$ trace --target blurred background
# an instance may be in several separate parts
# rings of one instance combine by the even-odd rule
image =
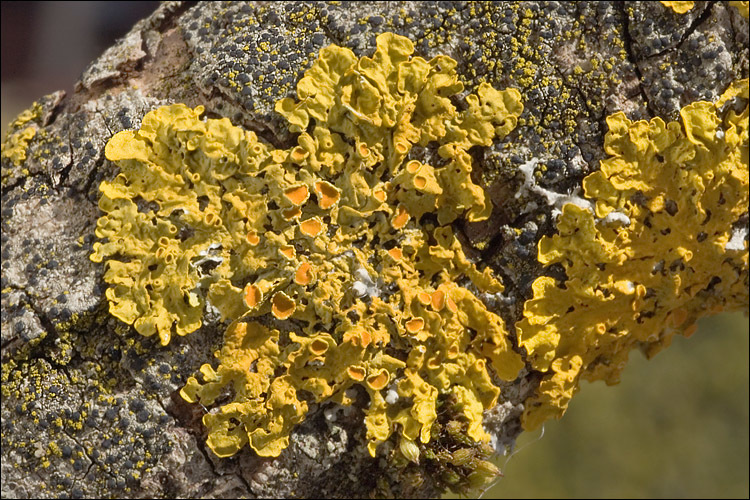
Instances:
[[[542,440],[539,432],[521,435],[513,455],[496,460],[506,476],[484,494],[484,498],[622,497],[653,498],[749,497],[749,455],[748,320],[742,313],[720,315],[702,320],[698,331],[691,339],[675,338],[673,345],[648,362],[638,352],[634,352],[618,386],[608,387],[602,383],[584,383],[563,419],[546,423]],[[70,92],[84,68],[137,22],[155,9],[159,2],[1,2],[2,41],[2,133],[13,118],[41,96],[60,89]]]
[[[34,100],[57,90],[63,90],[70,93],[83,70],[118,38],[124,36],[136,22],[154,11],[160,2],[153,1],[93,2],[84,1],[76,2],[16,2],[2,1],[0,5],[1,41],[1,102],[2,134],[16,115],[30,106]]]
[[[501,457],[495,461],[505,475],[482,498],[747,498],[749,494],[749,423],[748,318],[742,313],[727,313],[699,320],[699,330],[689,339],[676,335],[671,346],[649,360],[634,350],[617,386],[606,386],[603,382],[583,383],[562,420],[545,422],[543,438],[540,431],[522,434],[511,457]]]

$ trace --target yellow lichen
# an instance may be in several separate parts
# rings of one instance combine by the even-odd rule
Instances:
[[[109,241],[95,244],[91,259],[96,262],[107,261],[105,280],[112,285],[106,292],[112,314],[135,328],[142,335],[157,335],[165,346],[173,333],[184,335],[197,329],[201,324],[204,301],[200,288],[206,285],[210,292],[224,293],[230,278],[240,281],[251,270],[227,254],[230,248],[252,255],[246,248],[259,248],[263,256],[254,258],[265,262],[279,260],[278,248],[285,242],[278,239],[259,246],[253,245],[254,238],[265,233],[262,216],[248,223],[248,216],[266,205],[264,196],[258,194],[263,181],[254,177],[253,164],[272,161],[269,148],[258,142],[255,134],[233,127],[227,119],[201,121],[202,106],[193,110],[182,105],[158,108],[146,115],[140,130],[120,132],[108,142],[105,149],[107,158],[118,163],[121,171],[114,180],[101,183],[99,207],[106,213],[97,223],[96,235]],[[250,195],[254,186],[258,191]]]
[[[548,277],[538,278],[533,285],[534,297],[524,305],[524,319],[517,324],[520,345],[526,348],[533,368],[546,374],[535,397],[528,401],[524,416],[524,428],[533,429],[550,417],[561,417],[581,378],[616,383],[631,348],[638,347],[649,357],[670,343],[674,333],[692,334],[696,318],[719,311],[748,308],[748,252],[745,229],[731,227],[748,208],[748,79],[734,82],[717,103],[695,102],[680,110],[680,122],[665,123],[660,119],[632,122],[619,112],[607,118],[609,127],[604,148],[609,157],[601,162],[601,169],[583,180],[586,197],[592,200],[594,211],[571,204],[565,205],[557,225],[558,234],[539,241],[539,261],[546,265],[561,263],[568,277],[563,285]]]
[[[26,160],[28,145],[31,140],[36,134],[38,127],[34,124],[26,126],[26,124],[39,118],[43,109],[40,104],[35,102],[32,107],[20,113],[10,125],[8,132],[0,147],[0,157],[10,160],[14,166],[19,166]]]
[[[675,12],[681,14],[687,13],[689,11],[694,7],[695,3],[694,1],[661,1],[660,3],[667,7],[672,9]]]
[[[33,125],[8,136],[1,146],[2,150],[1,154],[3,158],[9,159],[16,166],[20,166],[26,158],[26,153],[29,141],[36,135],[36,129]]]
[[[291,429],[306,417],[308,402],[353,403],[355,384],[371,397],[365,416],[369,451],[374,456],[377,446],[397,431],[404,440],[429,442],[439,395],[451,396],[467,424],[470,438],[486,441],[481,413],[495,404],[500,393],[489,372],[504,380],[513,380],[524,363],[512,349],[502,319],[488,310],[474,293],[503,291],[489,270],[481,271],[467,259],[449,224],[463,214],[470,220],[487,219],[492,207],[483,190],[472,181],[472,146],[488,146],[514,129],[523,107],[517,90],[498,91],[485,84],[467,96],[465,110],[457,111],[450,98],[463,90],[452,59],[440,55],[429,61],[413,56],[414,47],[408,39],[388,33],[378,36],[375,55],[359,59],[348,49],[329,45],[297,85],[297,99],[283,99],[275,107],[298,134],[297,145],[287,150],[273,149],[226,120],[199,120],[203,107],[167,106],[146,114],[140,130],[117,133],[106,146],[106,157],[120,165],[119,176],[102,184],[97,236],[108,241],[96,243],[92,260],[106,262],[110,311],[144,335],[158,334],[163,344],[199,328],[205,301],[234,323],[227,330],[217,369],[207,364],[182,389],[184,399],[211,407],[226,387],[232,387],[233,401],[214,408],[203,418],[209,434],[208,445],[219,456],[230,456],[247,444],[262,456],[276,456],[287,446]]]

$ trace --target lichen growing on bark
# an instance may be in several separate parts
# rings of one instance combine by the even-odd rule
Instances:
[[[363,387],[371,399],[364,416],[370,454],[397,429],[403,441],[429,443],[439,395],[451,395],[468,424],[467,433],[474,441],[488,441],[481,414],[496,404],[500,392],[492,377],[513,381],[522,366],[521,356],[512,350],[502,318],[489,311],[475,293],[501,293],[502,285],[489,269],[481,271],[467,259],[449,224],[465,212],[468,220],[486,220],[492,208],[482,189],[473,182],[470,148],[486,146],[511,132],[523,108],[517,90],[498,91],[485,83],[465,98],[465,110],[457,110],[450,98],[463,90],[452,59],[440,55],[429,61],[413,56],[414,47],[408,39],[387,33],[379,36],[375,55],[357,59],[350,50],[335,46],[326,47],[298,85],[298,99],[281,99],[276,108],[299,134],[295,148],[276,150],[224,119],[200,121],[203,107],[169,106],[147,113],[140,130],[117,133],[107,144],[106,156],[122,168],[115,180],[102,182],[97,236],[107,241],[95,244],[92,260],[106,263],[110,312],[146,336],[157,334],[165,346],[173,334],[184,335],[198,329],[206,300],[234,323],[228,328],[216,371],[208,364],[201,368],[203,383],[191,377],[182,392],[185,399],[212,407],[227,385],[233,388],[235,400],[204,416],[209,446],[218,456],[231,456],[248,443],[259,455],[276,456],[288,445],[291,430],[306,417],[308,402],[353,404],[352,385]],[[420,160],[428,146],[436,148],[439,159],[434,165]],[[269,315],[287,326],[268,328],[255,321]]]
[[[526,348],[533,367],[546,374],[535,397],[526,404],[524,427],[532,430],[551,417],[561,417],[582,378],[616,383],[632,348],[639,348],[649,357],[668,345],[676,332],[688,336],[695,331],[697,318],[720,311],[745,310],[748,303],[748,266],[747,227],[731,228],[748,209],[748,79],[734,82],[716,103],[696,102],[681,109],[681,121],[665,124],[661,118],[632,122],[619,112],[607,118],[609,128],[604,147],[608,157],[601,162],[601,169],[584,179],[583,188],[591,206],[566,205],[557,224],[558,234],[539,240],[539,261],[545,265],[562,264],[568,279],[560,283],[550,277],[540,277],[533,283],[534,297],[524,304],[524,320],[518,323],[520,345]]]

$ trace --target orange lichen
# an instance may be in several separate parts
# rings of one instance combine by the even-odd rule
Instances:
[[[419,302],[423,305],[427,305],[431,304],[432,298],[431,294],[422,291],[418,293],[417,297]]]
[[[393,248],[389,250],[388,249],[388,253],[391,257],[392,258],[397,261],[402,259],[403,255],[402,249],[398,248]]]
[[[260,238],[256,232],[254,231],[250,231],[249,233],[248,231],[246,238],[249,244],[253,246],[257,246],[260,241]]]
[[[314,355],[319,356],[323,355],[329,348],[329,344],[323,340],[319,339],[315,339],[309,344],[309,349]]]
[[[408,221],[410,217],[405,207],[399,205],[396,215],[393,218],[391,223],[394,229],[401,229],[405,226]]]
[[[373,195],[378,201],[382,203],[386,202],[387,198],[387,195],[385,191],[379,188],[375,188],[377,189],[373,190]]]
[[[406,322],[405,327],[408,333],[414,334],[418,332],[423,329],[425,323],[422,318],[415,318]]]
[[[289,318],[294,312],[296,308],[295,302],[283,292],[276,292],[272,299],[272,314],[278,319],[283,320]]]
[[[316,237],[323,231],[324,225],[318,217],[314,217],[301,222],[299,226],[302,233],[307,236],[312,237]]]
[[[293,148],[290,154],[290,158],[294,163],[301,164],[309,154],[304,148],[298,146],[298,147]]]
[[[422,163],[416,160],[410,160],[406,165],[406,171],[411,174],[416,174],[422,167]]]
[[[294,280],[296,284],[302,286],[306,286],[312,283],[314,278],[313,269],[310,263],[304,261],[297,269]]]
[[[390,379],[390,375],[386,369],[382,369],[367,377],[366,384],[373,390],[379,391],[385,387],[388,383]]]
[[[365,377],[366,373],[365,369],[362,366],[354,365],[347,368],[347,373],[353,380],[358,381],[363,381]]]
[[[284,191],[284,195],[293,205],[297,206],[301,206],[308,200],[309,196],[309,188],[305,185],[301,185],[288,188]]]
[[[432,293],[431,298],[431,302],[432,308],[436,311],[440,312],[445,306],[446,300],[445,292],[441,290],[437,290]]]
[[[279,248],[279,253],[289,260],[294,260],[296,256],[296,251],[294,247],[290,245],[286,245]]]
[[[450,312],[454,313],[458,312],[458,307],[454,301],[449,297],[447,297],[445,302],[447,307]]]
[[[245,289],[244,298],[246,305],[250,308],[254,308],[258,306],[262,299],[262,293],[259,288],[253,285],[247,285]]]

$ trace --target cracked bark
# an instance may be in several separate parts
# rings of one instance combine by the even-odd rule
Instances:
[[[498,309],[509,327],[519,318],[533,279],[544,272],[534,258],[538,239],[555,231],[550,206],[533,194],[514,198],[523,180],[516,166],[533,157],[562,162],[544,188],[569,193],[599,163],[606,115],[623,108],[633,119],[675,112],[675,102],[651,103],[666,84],[645,79],[664,56],[685,54],[688,39],[721,26],[720,39],[727,52],[740,51],[742,23],[722,5],[705,7],[674,46],[641,59],[635,47],[648,47],[649,37],[634,29],[628,9],[658,9],[654,6],[584,3],[573,6],[528,2],[516,7],[502,3],[481,6],[489,15],[476,25],[468,12],[477,6],[420,4],[280,5],[234,4],[228,16],[220,4],[168,1],[86,69],[72,95],[53,94],[41,99],[40,131],[30,143],[26,160],[18,166],[3,157],[2,188],[3,269],[2,300],[3,418],[2,497],[101,496],[144,497],[284,497],[437,496],[445,486],[426,465],[412,467],[407,474],[382,459],[371,460],[363,448],[362,414],[356,411],[329,422],[321,405],[294,431],[289,448],[276,460],[259,458],[247,449],[229,459],[218,459],[207,449],[199,411],[179,400],[178,389],[220,344],[223,327],[215,318],[207,318],[203,329],[162,348],[107,315],[101,267],[89,261],[96,219],[99,182],[115,175],[116,167],[104,159],[104,144],[115,132],[138,127],[145,112],[172,101],[205,106],[210,117],[226,116],[277,147],[288,147],[293,138],[273,112],[273,101],[287,95],[312,61],[308,54],[297,56],[294,46],[308,44],[313,54],[330,43],[353,47],[358,55],[371,55],[376,33],[393,30],[415,41],[418,55],[429,57],[442,53],[456,58],[468,89],[485,79],[497,88],[518,87],[523,91],[526,121],[503,144],[475,157],[485,188],[503,195],[487,225],[456,223],[466,249],[503,276],[509,302]],[[503,388],[503,401],[510,409],[492,421],[501,445],[511,446],[520,430],[521,403],[535,388],[540,375],[523,371],[517,380]],[[610,71],[616,77],[604,87],[586,74],[574,83],[565,80],[575,66],[594,57],[618,57],[607,36],[621,38],[627,58]],[[538,55],[525,55],[514,47],[526,10],[535,14],[530,37],[541,41]],[[238,44],[257,43],[262,35],[292,47],[265,60]],[[251,74],[251,99],[223,81],[236,66]],[[539,82],[555,81],[583,104],[571,115],[556,87]],[[701,80],[710,95],[721,93],[728,77]],[[538,72],[532,83],[523,84],[522,54]],[[681,20],[661,13],[655,18],[665,33]],[[487,55],[503,68],[476,73],[475,68],[487,68]],[[741,56],[730,72],[747,77]],[[611,104],[587,104],[588,98],[602,94]],[[293,20],[297,8],[312,14],[303,22]],[[256,20],[254,28],[240,24],[245,15]],[[532,123],[538,117],[553,117],[542,127]],[[629,96],[627,83],[635,83],[638,93]],[[587,49],[569,49],[588,39]],[[575,126],[560,123],[569,115]],[[53,443],[62,453],[47,452]],[[85,457],[89,467],[75,465]],[[132,347],[135,339],[147,348]]]

